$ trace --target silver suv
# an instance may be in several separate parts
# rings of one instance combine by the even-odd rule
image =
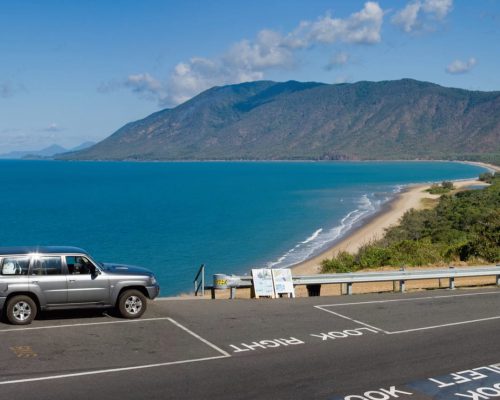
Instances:
[[[96,262],[85,250],[74,247],[22,247],[0,248],[0,311],[11,324],[24,325],[31,323],[39,310],[48,310],[78,308],[115,307],[124,318],[138,318],[145,312],[147,305],[147,298],[152,299],[158,296],[160,288],[153,273],[145,268]]]

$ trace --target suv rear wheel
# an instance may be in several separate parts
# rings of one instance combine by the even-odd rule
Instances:
[[[147,306],[147,300],[143,293],[138,290],[130,289],[131,290],[126,290],[119,296],[118,305],[118,309],[122,317],[129,319],[140,318],[146,310]]]
[[[29,296],[22,295],[18,295],[9,299],[6,305],[6,317],[8,321],[12,324],[17,325],[26,325],[31,323],[35,317],[37,313],[37,307],[35,303]]]

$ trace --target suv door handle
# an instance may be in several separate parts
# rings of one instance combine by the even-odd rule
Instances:
[[[31,283],[39,283],[39,281],[37,280],[31,280]]]
[[[70,279],[69,282],[72,283],[76,282],[76,280],[74,279]]]

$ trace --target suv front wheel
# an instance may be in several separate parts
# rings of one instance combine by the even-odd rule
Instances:
[[[31,323],[35,317],[37,313],[37,307],[35,303],[29,296],[23,295],[18,295],[9,299],[5,307],[7,320],[12,324],[17,325],[26,325]]]
[[[143,293],[138,290],[130,289],[131,290],[126,290],[119,296],[118,305],[118,309],[122,317],[129,319],[139,318],[143,315],[146,310],[147,306],[147,300]]]

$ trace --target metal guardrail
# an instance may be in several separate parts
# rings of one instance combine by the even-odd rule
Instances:
[[[500,286],[500,265],[491,267],[478,266],[463,268],[459,268],[451,267],[447,269],[423,270],[417,270],[407,271],[403,269],[399,271],[377,272],[349,273],[324,274],[293,276],[293,286],[303,285],[307,286],[309,295],[319,295],[321,285],[326,284],[347,284],[346,294],[352,295],[352,285],[355,283],[378,282],[399,282],[401,292],[405,291],[405,282],[411,280],[442,279],[449,279],[449,289],[455,289],[455,278],[490,276],[496,276],[496,284]],[[252,288],[253,282],[251,276],[238,276],[234,275],[214,274],[214,285],[212,288],[212,298],[215,298],[215,290],[220,289],[231,289],[231,298],[235,298],[235,292],[237,288]]]
[[[197,296],[199,291],[202,297],[205,293],[205,265],[203,264],[202,263],[193,282],[194,284],[194,295]]]

